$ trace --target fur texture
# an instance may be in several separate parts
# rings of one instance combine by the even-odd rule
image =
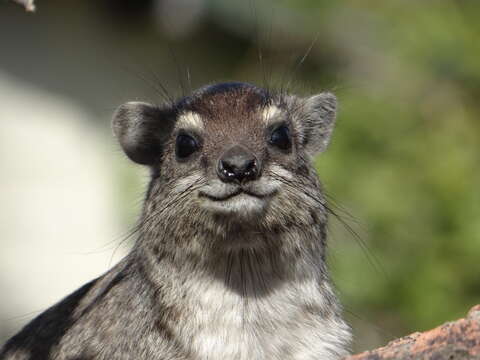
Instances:
[[[293,96],[273,94],[249,84],[229,83],[204,87],[170,107],[160,108],[143,103],[129,103],[119,108],[114,117],[113,129],[128,157],[152,168],[152,176],[137,231],[137,241],[131,253],[109,272],[78,290],[36,318],[7,343],[0,354],[1,359],[140,359],[185,360],[336,359],[346,355],[351,333],[341,317],[341,310],[331,285],[325,260],[327,212],[321,186],[311,163],[311,156],[326,149],[334,124],[336,103],[333,95],[325,93],[304,99]],[[223,183],[216,174],[217,161],[230,147],[240,145],[258,157],[261,174],[255,181]],[[187,159],[176,156],[178,134],[188,134],[198,147]],[[271,141],[273,132],[281,126],[288,128],[290,146],[280,148]]]

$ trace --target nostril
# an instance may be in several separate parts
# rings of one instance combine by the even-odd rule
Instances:
[[[231,179],[233,180],[236,176],[236,170],[234,166],[225,161],[221,160],[219,162],[219,173],[221,176],[222,177],[226,179]]]
[[[256,161],[254,160],[250,160],[245,166],[243,173],[244,178],[251,179],[256,177],[257,171]]]
[[[256,163],[254,159],[247,161],[245,165],[245,170],[248,171],[252,170],[256,167]]]

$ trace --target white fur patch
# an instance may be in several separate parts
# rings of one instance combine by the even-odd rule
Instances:
[[[273,120],[280,114],[281,114],[281,110],[276,106],[274,105],[270,105],[272,106],[267,107],[263,110],[262,117],[263,121],[267,124],[271,122]]]
[[[220,201],[214,201],[205,199],[202,205],[206,208],[212,211],[225,214],[230,214],[248,218],[249,217],[257,215],[261,213],[266,205],[266,200],[255,197],[245,194],[239,194],[235,196],[226,200]]]
[[[189,111],[180,115],[177,121],[177,125],[178,127],[187,128],[191,128],[195,129],[202,130],[204,129],[204,125],[201,117],[198,113],[192,112]]]
[[[306,304],[329,309],[320,291],[317,280],[311,279],[301,283],[295,283],[280,287],[268,295],[257,297],[245,298],[227,288],[219,281],[200,281],[192,278],[188,283],[190,306],[195,309],[193,321],[183,329],[193,352],[200,359],[221,360],[225,359],[252,360],[274,359],[307,360],[323,359],[328,360],[338,359],[346,354],[345,347],[350,336],[346,325],[335,317],[322,318],[321,314],[306,314],[302,307]],[[233,277],[240,275],[233,273]]]
[[[281,177],[287,180],[292,180],[293,178],[293,177],[292,173],[282,167],[275,164],[272,164],[269,169],[272,173]]]

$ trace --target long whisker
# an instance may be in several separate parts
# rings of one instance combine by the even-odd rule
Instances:
[[[352,228],[352,226],[331,208],[327,206],[327,209],[344,227],[356,240],[359,245],[367,258],[372,267],[378,272],[382,274],[386,278],[388,278],[387,274],[384,268],[381,264],[377,257],[370,251],[367,245],[360,235]]]
[[[348,211],[345,207],[338,203],[338,202],[332,195],[327,192],[323,192],[328,201],[337,211],[337,213],[341,213],[342,217],[346,217],[349,221],[353,222],[358,225],[363,225],[363,223]]]
[[[141,227],[148,229],[148,226],[152,226],[151,221],[157,219],[167,210],[174,204],[180,205],[180,201],[186,198],[194,191],[204,185],[205,181],[202,179],[201,181],[193,183],[181,192],[172,197],[172,195],[168,196],[173,198],[168,202],[161,208],[150,213],[141,223]]]
[[[173,198],[161,208],[143,217],[123,239],[119,243],[114,250],[110,259],[110,264],[119,247],[126,241],[130,239],[141,232],[149,229],[152,225],[153,220],[157,219],[167,210],[174,204],[177,203],[187,197],[193,191],[197,189],[202,186],[205,181],[203,180],[196,182],[192,184],[183,191]],[[171,183],[167,183],[167,185],[174,183],[173,180]]]
[[[383,336],[387,336],[388,338],[393,339],[398,337],[399,336],[395,335],[386,329],[368,320],[352,311],[344,306],[343,308],[344,312],[355,318],[360,321],[365,323],[372,327],[375,331]]]
[[[318,40],[320,35],[321,34],[317,34],[317,35],[311,43],[302,57],[297,63],[290,75],[290,78],[287,83],[286,86],[287,90],[289,88],[291,83],[296,75],[296,74],[305,61],[307,59]]]
[[[385,278],[389,278],[388,277],[383,267],[378,259],[370,252],[368,247],[365,242],[346,220],[345,220],[335,211],[330,207],[326,201],[315,197],[311,194],[305,191],[306,190],[301,190],[302,195],[304,195],[323,207],[327,212],[334,216],[355,239],[366,256],[367,260],[370,264],[377,272],[382,274]],[[289,180],[284,178],[278,174],[274,172],[270,171],[270,175],[275,179],[286,185],[285,190],[294,196],[298,197],[298,186]]]
[[[254,32],[258,58],[262,70],[263,82],[263,87],[265,88],[269,88],[267,80],[265,67],[262,50],[262,46],[259,28],[259,21],[257,11],[257,9],[255,5],[254,0],[250,0],[250,4],[251,10],[254,16]]]

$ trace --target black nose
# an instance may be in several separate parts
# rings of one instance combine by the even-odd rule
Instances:
[[[224,153],[218,162],[217,173],[220,179],[224,182],[237,182],[239,183],[254,180],[259,177],[259,162],[253,153],[241,146],[237,145],[231,148]]]

